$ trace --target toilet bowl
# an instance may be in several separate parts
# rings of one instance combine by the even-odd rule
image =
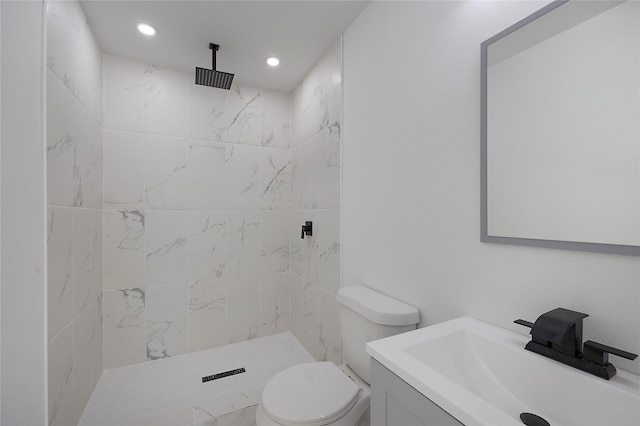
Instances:
[[[262,399],[256,411],[256,425],[261,426],[367,426],[369,422],[370,378],[369,356],[365,353],[365,346],[368,341],[375,340],[414,329],[419,320],[419,314],[416,308],[382,294],[363,286],[350,286],[338,290],[337,300],[340,304],[340,324],[342,335],[344,365],[338,366],[331,362],[317,362],[302,364],[290,367],[275,375],[267,384],[262,393]]]
[[[352,372],[346,365],[338,366],[330,362],[314,362],[291,367],[281,372],[268,383],[263,392],[263,397],[256,413],[256,424],[262,426],[321,426],[329,424],[333,426],[352,426],[361,424],[360,420],[366,417],[368,413],[370,392],[369,385]]]

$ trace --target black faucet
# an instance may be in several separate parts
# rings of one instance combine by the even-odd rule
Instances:
[[[633,360],[638,355],[591,341],[582,342],[583,319],[589,315],[562,308],[557,308],[541,315],[534,323],[519,319],[513,322],[531,328],[532,340],[526,344],[525,349],[539,354],[608,380],[616,374],[616,369],[608,360],[608,355],[611,354]]]

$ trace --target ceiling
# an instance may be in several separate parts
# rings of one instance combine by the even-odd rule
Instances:
[[[81,4],[94,34],[105,53],[131,58],[193,73],[196,66],[211,68],[210,42],[221,45],[217,55],[217,70],[235,73],[234,81],[259,87],[282,91],[292,91],[315,64],[368,4],[369,0],[346,0],[251,1],[237,0],[232,1],[148,0],[144,1],[102,0],[81,0]],[[136,27],[141,21],[156,27],[158,32],[153,38],[140,35]],[[275,55],[282,62],[275,69],[266,65],[265,58]]]

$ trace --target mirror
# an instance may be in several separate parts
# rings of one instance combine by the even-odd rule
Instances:
[[[482,43],[482,124],[481,128],[482,214],[481,241],[632,255],[640,255],[640,1],[568,1],[554,2],[502,32]]]

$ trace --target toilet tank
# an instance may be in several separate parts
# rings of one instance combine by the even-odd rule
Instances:
[[[340,323],[342,338],[342,349],[345,363],[361,378],[370,384],[370,359],[365,348],[367,342],[383,338],[415,329],[419,319],[419,311],[414,307],[364,286],[356,285],[338,289],[337,300],[340,304]]]

